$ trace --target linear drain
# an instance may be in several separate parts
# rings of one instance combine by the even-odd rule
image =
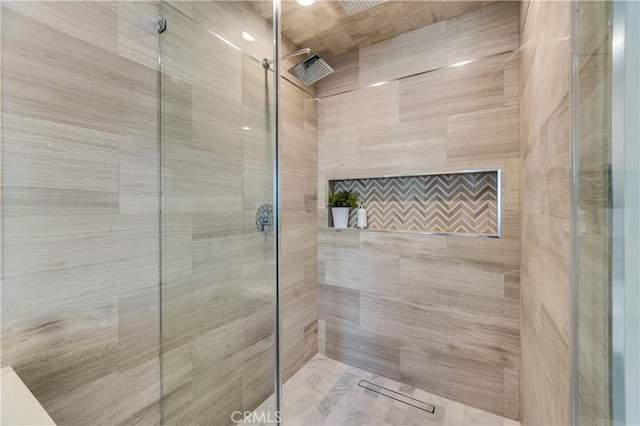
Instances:
[[[361,387],[398,401],[424,411],[434,417],[438,417],[442,414],[443,408],[411,397],[407,395],[389,389],[364,380],[362,380],[357,384]]]

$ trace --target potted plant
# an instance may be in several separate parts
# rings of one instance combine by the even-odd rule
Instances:
[[[344,190],[329,195],[329,208],[331,206],[334,228],[339,229],[343,229],[348,227],[348,222],[350,209],[358,207],[359,201],[359,194],[354,190]]]

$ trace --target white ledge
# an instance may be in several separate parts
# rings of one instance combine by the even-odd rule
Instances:
[[[0,418],[1,416],[0,424],[5,425],[35,425],[44,426],[55,425],[55,423],[11,367],[8,366],[1,369],[0,382]]]
[[[328,227],[328,229],[333,230],[337,232],[346,231],[373,232],[392,233],[410,234],[419,235],[444,236],[457,237],[485,238],[494,239],[499,239],[502,237],[497,234],[472,234],[452,232],[440,232],[408,230],[381,229],[371,228],[363,228],[363,229],[354,227],[342,228]]]

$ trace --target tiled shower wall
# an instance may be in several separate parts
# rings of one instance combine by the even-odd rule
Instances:
[[[570,366],[571,354],[570,348],[571,241],[571,100],[570,91],[572,2],[559,2],[532,1],[521,3],[521,34],[521,76],[522,206],[522,320],[521,328],[522,354],[521,372],[522,420],[525,424],[555,424],[571,424]]]
[[[287,380],[317,353],[318,334],[317,285],[317,118],[316,88],[312,86],[305,86],[285,73],[281,79],[281,135],[280,144],[281,224],[280,277],[282,336],[282,368],[283,382]],[[282,46],[284,54],[299,49],[283,37]],[[282,69],[287,69],[293,64],[283,64]]]
[[[519,418],[520,225],[518,3],[503,2],[399,36],[328,61],[337,71],[319,82],[318,184],[319,350],[328,356],[378,374],[497,414]],[[414,235],[409,233],[362,232],[355,230],[338,231],[328,228],[327,181],[332,180],[381,176],[389,174],[414,175],[421,173],[502,168],[503,234],[501,239]],[[468,61],[465,65],[448,67]]]
[[[58,424],[158,424],[160,419],[158,215],[157,32],[155,28],[158,10],[153,2],[2,2],[2,366],[11,365]]]
[[[156,20],[160,13],[155,2],[2,2],[2,362],[14,368],[58,424],[156,424],[160,422],[159,316],[159,194],[157,48]],[[163,237],[165,422],[227,422],[229,409],[250,409],[273,392],[273,322],[272,237],[258,233],[252,219],[258,206],[272,197],[273,149],[265,106],[265,70],[174,12],[164,16],[170,20],[165,47],[163,86]],[[317,350],[316,198],[317,162],[315,92],[305,93],[283,81],[282,178],[282,272],[285,378],[295,373]],[[248,30],[258,39],[253,55],[270,56],[271,48],[270,24],[238,2],[180,2],[173,5],[205,27],[210,24],[239,46],[241,30]],[[226,111],[225,121],[207,119]],[[283,50],[296,50],[285,43]]]

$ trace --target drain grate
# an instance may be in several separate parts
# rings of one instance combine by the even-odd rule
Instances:
[[[390,398],[403,403],[414,407],[436,416],[436,406],[392,390],[372,383],[365,380],[361,380],[358,385],[364,388]]]

